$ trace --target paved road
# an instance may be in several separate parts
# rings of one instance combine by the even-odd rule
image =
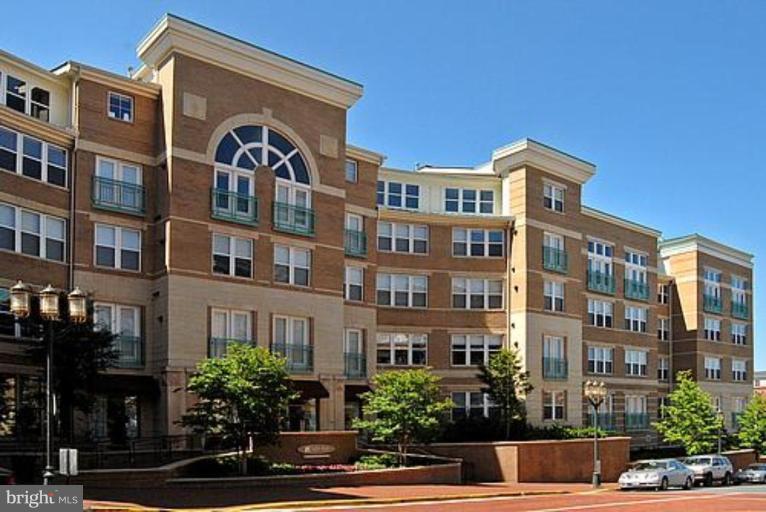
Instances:
[[[730,487],[699,488],[689,491],[673,491],[661,492],[647,491],[627,492],[611,491],[554,496],[539,496],[434,502],[428,503],[343,507],[338,506],[325,509],[337,512],[353,511],[366,509],[378,511],[407,512],[567,512],[609,511],[630,512],[668,512],[673,511],[696,512],[766,512],[766,486],[738,486]]]

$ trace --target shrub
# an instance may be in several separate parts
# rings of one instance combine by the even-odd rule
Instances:
[[[397,457],[392,454],[377,454],[373,455],[364,455],[359,458],[355,465],[358,470],[365,470],[384,469],[397,466]]]

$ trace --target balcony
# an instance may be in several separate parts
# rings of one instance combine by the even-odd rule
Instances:
[[[92,182],[92,206],[102,209],[138,215],[143,215],[145,211],[145,190],[143,186],[135,184],[97,176],[94,176]]]
[[[596,425],[596,419],[598,420],[597,425],[601,430],[610,431],[615,431],[616,419],[614,413],[599,413],[595,415],[591,412],[588,417],[590,426],[595,427]]]
[[[345,371],[345,376],[348,378],[366,378],[367,373],[366,362],[366,355],[359,353],[351,353],[348,352],[344,353]]]
[[[731,304],[731,315],[736,318],[746,320],[749,318],[749,310],[748,306],[746,302],[734,302],[734,300]]]
[[[346,229],[345,232],[345,253],[347,256],[364,257],[367,255],[367,243],[366,234],[362,231]]]
[[[211,188],[211,194],[212,210],[211,217],[215,219],[254,226],[258,224],[259,217],[258,212],[258,198],[248,195],[221,189]]]
[[[568,257],[566,251],[552,247],[543,246],[543,265],[544,269],[561,273],[567,273],[568,267]]]
[[[306,236],[313,236],[315,233],[315,214],[313,209],[288,204],[280,202],[274,202],[272,214],[273,216],[273,229],[277,231]]]
[[[641,281],[626,278],[624,281],[624,286],[625,288],[624,293],[626,298],[631,299],[646,301],[649,299],[649,288],[648,283]]]
[[[248,344],[253,343],[249,340],[244,340],[229,338],[210,337],[208,345],[208,357],[213,358],[222,358],[226,356],[228,348],[229,347],[234,344]]]
[[[598,271],[592,270],[588,270],[587,275],[587,285],[589,290],[607,294],[615,294],[615,279],[613,275],[608,274]]]
[[[313,371],[313,346],[304,344],[296,344],[274,343],[272,346],[272,352],[282,356],[287,360],[287,370],[291,373],[309,373]]]
[[[713,295],[703,294],[703,308],[705,312],[719,314],[723,312],[722,300],[721,298]]]
[[[568,374],[568,369],[567,360],[562,358],[557,358],[543,357],[543,378],[548,379],[566,379]]]
[[[625,431],[649,430],[649,413],[625,413]]]
[[[117,355],[116,368],[140,368],[144,366],[143,355],[143,338],[135,336],[119,335],[113,341],[113,347]]]

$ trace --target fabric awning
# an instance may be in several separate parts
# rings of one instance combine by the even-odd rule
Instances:
[[[330,395],[328,391],[321,382],[312,380],[292,380],[293,387],[301,394],[300,398],[304,400],[313,399],[329,398]]]

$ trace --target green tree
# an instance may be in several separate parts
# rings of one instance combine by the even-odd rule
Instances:
[[[653,424],[666,443],[683,445],[688,455],[695,455],[714,451],[720,432],[723,428],[722,421],[711,402],[711,396],[700,388],[693,379],[690,371],[681,371],[676,375],[676,388],[668,395],[669,405],[664,406],[664,418]]]
[[[756,394],[748,403],[738,420],[739,430],[737,437],[742,446],[755,449],[760,454],[766,454],[766,396]]]
[[[524,403],[525,396],[534,389],[529,380],[529,372],[523,370],[521,359],[517,344],[510,348],[504,348],[492,356],[486,365],[481,365],[479,369],[479,378],[486,387],[483,391],[488,394],[492,402],[498,409],[500,413],[500,417],[504,427],[506,440],[510,438],[514,423],[524,421],[526,413]]]
[[[359,395],[363,402],[363,418],[354,420],[354,428],[365,430],[373,441],[396,444],[401,464],[406,465],[407,450],[410,445],[417,442],[429,442],[438,432],[444,415],[452,406],[451,399],[442,399],[439,388],[440,378],[434,375],[427,369],[389,371],[378,373],[372,380],[372,390]]]
[[[235,443],[240,457],[240,471],[245,475],[247,467],[247,450],[251,442],[258,444],[273,444],[277,442],[283,418],[290,401],[297,397],[290,382],[285,359],[273,354],[264,348],[254,347],[244,344],[234,344],[228,347],[226,357],[206,359],[198,364],[196,373],[190,378],[187,389],[198,397],[198,402],[181,418],[181,423],[199,433],[220,435],[224,440]]]

